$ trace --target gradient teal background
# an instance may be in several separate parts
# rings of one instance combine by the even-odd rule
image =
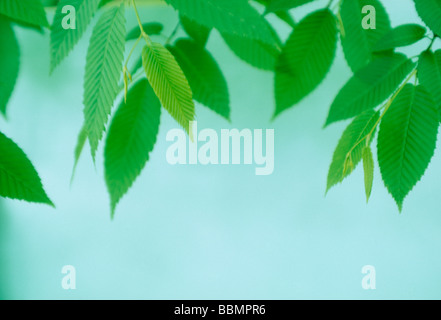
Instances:
[[[6,199],[0,203],[0,297],[18,299],[100,299],[104,298],[181,299],[374,299],[441,298],[441,218],[440,214],[441,152],[436,154],[422,181],[408,197],[401,215],[384,186],[377,168],[371,201],[366,206],[361,168],[325,197],[325,182],[333,151],[346,123],[341,123],[322,129],[331,102],[350,74],[340,48],[331,72],[321,86],[296,107],[270,122],[274,107],[273,74],[255,69],[241,62],[226,46],[217,32],[213,32],[208,45],[227,78],[231,95],[232,125],[204,107],[197,105],[198,129],[209,128],[275,128],[275,170],[272,176],[254,176],[254,166],[170,166],[164,158],[169,144],[165,139],[167,131],[178,125],[164,111],[157,145],[145,170],[118,207],[115,221],[110,221],[109,199],[103,177],[102,147],[94,168],[88,148],[80,160],[74,185],[69,186],[75,142],[82,123],[82,103],[84,67],[90,29],[75,50],[53,75],[49,77],[49,36],[17,28],[22,53],[20,77],[9,105],[9,121],[0,120],[0,128],[26,151],[39,172],[47,191],[58,209]],[[420,21],[410,0],[384,0],[393,25]],[[140,10],[143,21],[162,21],[166,27],[165,34],[170,33],[178,19],[174,9],[162,6]],[[77,272],[77,290],[63,291],[61,268],[65,265],[74,265]],[[362,290],[362,267],[368,264],[375,266],[377,273],[377,290]],[[297,21],[312,9],[326,6],[327,0],[293,11]],[[418,54],[429,42],[425,39],[420,45],[403,51],[411,55]],[[277,30],[284,39],[290,29],[277,21]],[[136,26],[132,9],[127,14],[129,27]]]

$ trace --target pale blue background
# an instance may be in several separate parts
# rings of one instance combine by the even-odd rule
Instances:
[[[377,168],[371,202],[366,206],[361,169],[324,197],[327,172],[334,148],[346,124],[342,123],[322,129],[331,102],[350,74],[339,47],[338,57],[323,85],[295,108],[285,113],[271,124],[270,119],[273,112],[273,76],[240,62],[223,43],[218,33],[214,32],[208,45],[226,75],[231,94],[232,120],[231,125],[202,106],[197,106],[198,128],[275,128],[275,170],[272,176],[254,176],[254,166],[170,166],[165,160],[167,131],[177,124],[164,112],[157,145],[146,168],[129,193],[120,204],[114,221],[110,221],[109,201],[103,177],[102,147],[94,169],[88,148],[80,161],[73,187],[68,186],[73,162],[73,150],[82,121],[83,72],[88,41],[85,37],[52,77],[48,76],[49,37],[38,35],[31,31],[17,30],[22,50],[20,79],[9,105],[9,121],[0,120],[0,128],[25,150],[39,171],[47,191],[57,208],[5,200],[0,211],[0,296],[7,298],[42,299],[117,298],[170,299],[260,299],[347,298],[351,299],[416,298],[441,298],[441,214],[440,210],[441,154],[437,153],[422,181],[407,199],[401,216],[382,182]],[[411,0],[386,0],[386,5],[394,25],[419,21]],[[142,20],[163,21],[169,34],[176,21],[176,13],[167,6],[141,10]],[[61,268],[68,264],[77,267],[77,288],[74,292],[63,290]],[[377,290],[363,291],[361,268],[368,264],[375,266],[377,273]],[[314,7],[322,7],[328,1],[319,1],[318,5],[310,5],[294,12],[297,21]],[[412,56],[428,45],[425,39],[420,48],[405,50]],[[280,22],[277,29],[286,38],[288,29]],[[135,25],[133,10],[127,13],[130,27]]]

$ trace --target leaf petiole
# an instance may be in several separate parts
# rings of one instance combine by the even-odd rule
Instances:
[[[136,5],[135,0],[132,0],[132,2],[137,20],[140,29],[141,35],[140,37],[143,37],[145,40],[147,44],[147,45],[151,45],[152,42],[150,38],[146,32],[144,30]]]
[[[409,75],[406,79],[394,94],[382,108],[384,108],[384,110],[368,134],[367,134],[356,143],[354,145],[348,153],[346,154],[346,158],[350,157],[354,149],[360,144],[364,141],[366,140],[366,143],[368,143],[372,135],[390,107],[395,99],[405,86],[412,78],[412,77],[416,75],[417,71],[416,66],[415,68]]]

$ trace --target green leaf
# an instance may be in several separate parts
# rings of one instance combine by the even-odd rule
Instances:
[[[203,46],[205,46],[208,40],[211,29],[204,26],[191,19],[187,18],[186,16],[180,15],[180,22],[182,26],[185,31],[191,38],[195,40],[195,42]]]
[[[328,125],[334,122],[351,118],[368,109],[375,108],[389,97],[405,79],[411,72],[415,64],[405,56],[401,54],[393,54],[389,56],[383,56],[375,59],[365,67],[356,72],[340,91],[331,106],[329,114],[326,123]]]
[[[231,50],[242,60],[255,67],[260,69],[273,71],[274,70],[277,59],[280,54],[280,48],[276,45],[269,45],[260,41],[252,39],[234,36],[227,34],[222,34],[223,38]]]
[[[51,30],[51,63],[50,68],[52,72],[71,51],[81,38],[91,21],[97,9],[100,0],[61,0],[58,5],[56,10],[54,19]],[[67,5],[74,6],[76,16],[75,29],[63,29],[63,20],[67,15],[67,13],[63,13],[63,8]]]
[[[192,91],[194,99],[217,113],[228,120],[230,119],[229,93],[226,81],[218,65],[210,53],[192,40],[182,39],[176,42],[175,46],[167,47],[175,57],[187,78]]]
[[[354,119],[344,132],[335,150],[328,174],[327,185],[327,191],[334,186],[342,181],[351,174],[361,160],[362,158],[363,149],[367,146],[369,146],[375,134],[376,127],[379,117],[379,113],[372,110],[368,110]]]
[[[357,71],[368,64],[373,59],[373,47],[383,35],[391,29],[390,23],[388,15],[380,1],[376,0],[343,0],[341,7],[340,13],[343,25],[343,30],[341,34],[341,40],[345,57],[348,64],[353,72]],[[362,13],[362,9],[368,5],[373,6],[376,11],[376,29],[364,29],[362,25],[363,18],[367,15]]]
[[[276,109],[274,117],[300,101],[317,87],[323,80],[327,74],[331,66],[335,56],[337,40],[337,30],[335,17],[330,10],[325,9],[310,14],[299,23],[287,41],[277,62],[275,76],[275,87]]]
[[[432,96],[438,107],[441,120],[441,50],[438,50],[434,53],[430,51],[425,51],[421,53],[418,64],[418,77],[420,84],[424,86],[429,92]]]
[[[96,151],[105,129],[111,109],[118,92],[118,84],[121,75],[124,56],[125,38],[125,27],[124,6],[122,3],[121,6],[108,9],[100,18],[93,31],[87,55],[86,64],[84,104],[85,125],[87,130],[93,158],[95,158]]]
[[[401,212],[403,200],[421,178],[429,164],[435,149],[439,122],[437,109],[435,103],[429,93],[421,86],[416,87],[408,83],[396,98],[385,115],[381,123],[378,140],[378,158],[380,169],[384,183],[396,202]]]
[[[45,192],[38,174],[30,161],[22,150],[10,139],[0,132],[0,196],[13,199],[24,200],[30,202],[46,204],[53,206],[53,204]]]
[[[161,105],[153,90],[146,79],[142,79],[133,86],[128,93],[126,103],[122,102],[113,119],[110,126],[104,153],[105,157],[105,175],[107,186],[111,199],[112,218],[113,217],[116,205],[128,190],[139,175],[149,159],[149,154],[153,150],[158,134],[160,121]]]
[[[414,0],[417,13],[423,21],[436,35],[441,36],[441,1],[437,0]]]
[[[202,25],[209,28],[216,28],[222,33],[226,33],[238,36],[245,37],[261,41],[268,44],[274,44],[274,39],[272,33],[268,28],[265,19],[249,4],[247,0],[165,0],[182,14]]]
[[[393,49],[398,47],[402,47],[410,45],[415,43],[424,38],[427,29],[417,24],[405,24],[397,27],[388,32],[381,38],[379,40],[374,47],[372,51],[385,51]]]
[[[192,99],[192,92],[185,76],[172,54],[164,47],[158,43],[153,42],[144,47],[142,55],[143,57],[143,64],[146,75],[153,89],[164,107],[170,114],[187,132],[192,137],[190,122],[194,120],[195,114],[195,110],[194,103]]]
[[[29,24],[37,26],[48,27],[49,25],[44,8],[40,0],[0,0],[0,14],[4,15],[10,18]]]
[[[269,0],[267,5],[266,12],[275,12],[286,11],[303,5],[311,2],[315,0]]]
[[[8,20],[0,16],[0,32],[2,39],[2,43],[0,47],[0,112],[6,117],[6,109],[7,105],[15,86],[18,75],[20,62],[19,57],[20,53],[18,44],[13,30]]]
[[[88,137],[88,133],[86,128],[84,124],[83,125],[78,135],[77,144],[74,151],[74,164],[71,177],[71,185],[72,183],[75,175],[76,169],[77,166],[81,155]]]
[[[374,175],[374,163],[372,151],[370,147],[366,145],[363,149],[362,154],[364,173],[364,180],[366,197],[366,201],[368,202],[372,191]]]
[[[144,32],[148,34],[149,35],[160,35],[163,29],[163,25],[159,23],[155,22],[151,23],[146,23],[142,24]],[[126,37],[126,41],[134,40],[140,37],[141,33],[141,31],[138,25],[135,27],[130,31],[128,33]]]

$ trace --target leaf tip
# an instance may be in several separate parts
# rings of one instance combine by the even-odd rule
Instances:
[[[326,188],[325,193],[325,197],[326,197],[330,190],[333,186],[333,185],[328,182]]]
[[[322,128],[323,129],[325,129],[332,123],[334,122],[328,117],[325,122]]]
[[[73,183],[75,176],[77,164],[77,163],[76,161],[72,170],[71,179],[70,177],[69,187],[72,188]]]
[[[5,120],[9,120],[8,119],[6,111],[6,105],[5,108],[1,108],[0,111],[1,114]]]
[[[111,210],[110,215],[111,221],[114,221],[116,211],[117,201],[116,203],[113,199],[111,202]]]
[[[54,209],[56,209],[56,207],[54,203],[52,201],[47,195],[46,198],[43,203],[44,204],[45,204],[53,208]]]
[[[276,109],[272,116],[270,120],[270,122],[274,122],[278,116],[279,116],[280,112],[279,113]]]

